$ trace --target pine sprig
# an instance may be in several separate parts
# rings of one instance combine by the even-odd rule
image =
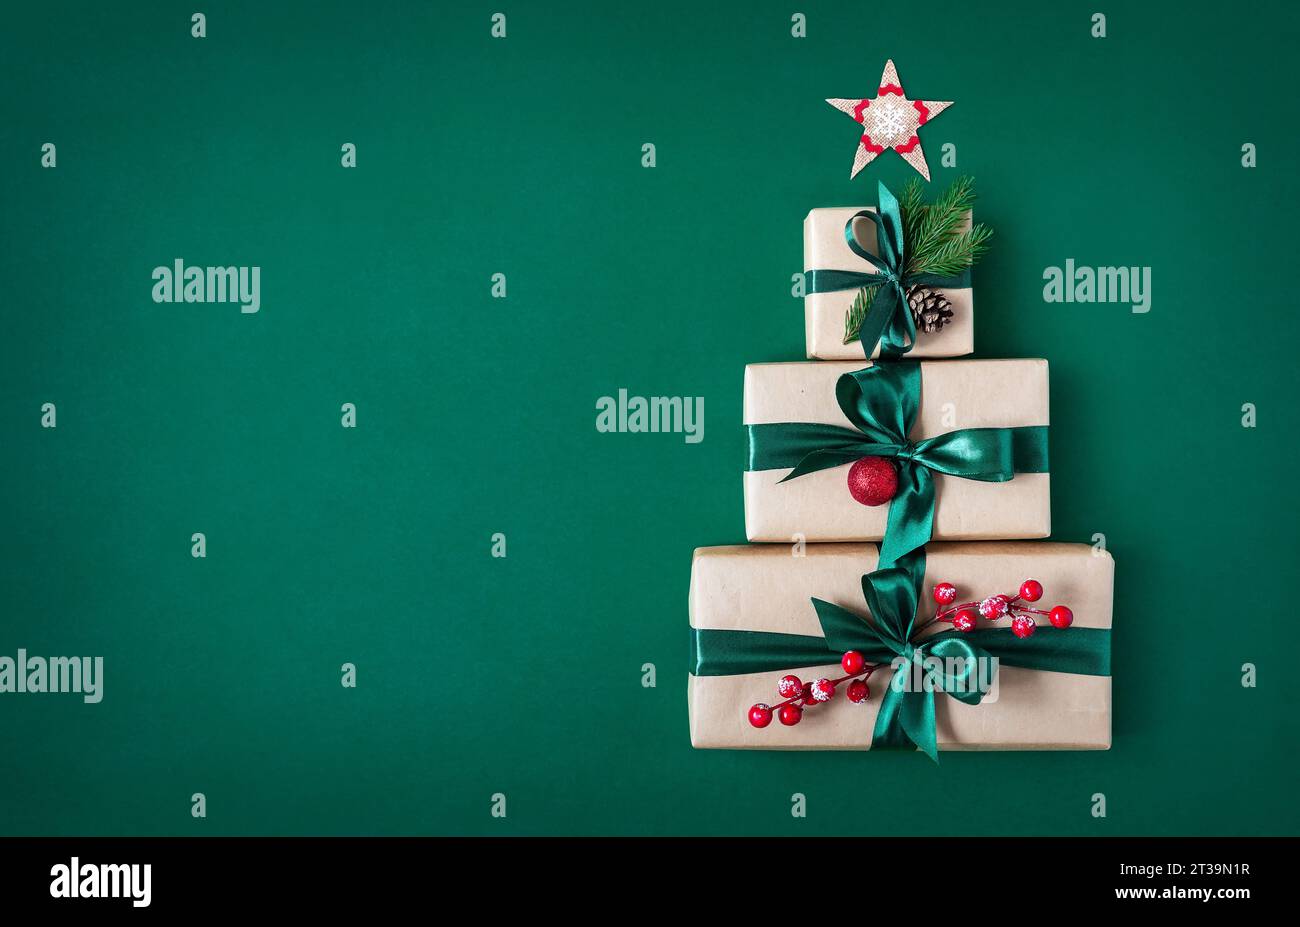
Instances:
[[[956,276],[974,264],[988,249],[987,243],[992,234],[991,229],[981,223],[960,234],[954,235],[942,242],[916,266],[915,272],[936,274],[946,276]]]
[[[933,204],[922,207],[922,214],[913,219],[913,232],[911,238],[905,238],[909,273],[935,272],[921,269],[930,264],[935,254],[944,248],[954,236],[958,235],[960,227],[965,221],[974,201],[973,179],[967,176],[957,178]]]
[[[922,182],[916,178],[909,180],[898,199],[907,266],[907,275],[924,273],[955,277],[972,266],[987,251],[992,229],[978,223],[967,229],[962,229],[975,199],[972,177],[964,176],[956,179],[933,204],[924,204]],[[878,286],[860,288],[846,316],[843,343],[848,344],[857,338]]]
[[[906,244],[915,240],[917,220],[923,215],[926,208],[923,199],[923,186],[919,178],[913,177],[905,186],[899,198],[900,216],[902,223],[903,239]]]
[[[852,304],[845,317],[845,332],[843,340],[843,344],[850,344],[857,338],[862,324],[878,289],[878,284],[859,289]]]

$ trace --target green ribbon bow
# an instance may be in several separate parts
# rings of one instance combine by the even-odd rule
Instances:
[[[937,762],[934,691],[941,691],[967,704],[978,704],[984,693],[977,684],[981,660],[990,671],[983,681],[991,684],[995,660],[1010,666],[1083,675],[1110,676],[1110,630],[1074,627],[1062,629],[1049,628],[1024,639],[1016,638],[1009,628],[983,629],[970,632],[946,631],[914,640],[914,626],[925,570],[925,551],[918,549],[896,564],[864,576],[861,583],[872,621],[833,604],[812,598],[824,637],[744,630],[692,629],[691,672],[698,676],[736,675],[830,664],[849,649],[861,652],[868,663],[885,664],[900,658],[908,665],[897,668],[884,695],[873,734],[872,747],[920,749]],[[929,685],[915,686],[918,676],[929,679]]]
[[[911,350],[915,343],[916,327],[907,299],[907,289],[914,285],[947,288],[970,287],[969,270],[954,277],[927,273],[908,274],[901,215],[897,199],[882,182],[878,187],[878,211],[863,210],[854,214],[845,225],[846,244],[858,256],[877,268],[879,272],[816,269],[807,271],[805,277],[806,292],[811,294],[879,286],[859,330],[859,335],[866,357],[870,358],[878,342],[881,357],[899,357]],[[853,222],[859,218],[867,218],[877,226],[877,256],[858,245],[853,233]]]
[[[837,401],[844,414],[857,430],[811,423],[748,424],[748,471],[794,467],[781,482],[871,456],[891,457],[899,466],[899,487],[890,507],[881,553],[881,564],[889,564],[930,541],[935,507],[932,471],[974,480],[999,482],[1010,481],[1016,472],[1048,472],[1047,426],[961,429],[913,443],[908,437],[919,411],[922,379],[918,361],[898,361],[879,364],[840,376],[836,386]]]

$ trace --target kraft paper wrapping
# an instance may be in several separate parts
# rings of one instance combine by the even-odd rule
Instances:
[[[858,291],[854,289],[805,295],[806,348],[809,359],[866,359],[861,342],[855,339],[848,344],[843,343],[845,317]],[[844,238],[844,228],[847,220],[864,207],[834,207],[811,210],[804,222],[804,270],[821,269],[875,272],[876,268],[853,253]],[[918,332],[915,345],[908,357],[955,357],[973,352],[974,325],[972,288],[940,290],[950,301],[954,317],[939,332],[931,334]],[[874,255],[878,253],[875,224],[867,218],[854,220],[854,236],[859,245]],[[965,227],[970,227],[969,214]]]
[[[922,382],[920,411],[910,437],[914,441],[963,428],[1048,425],[1048,361],[1034,360],[970,360],[921,362]],[[791,469],[743,472],[747,539],[786,542],[801,534],[808,541],[880,540],[886,526],[889,505],[869,507],[857,503],[847,491],[848,463],[779,483]],[[1041,538],[1050,535],[1049,473],[1018,473],[1007,483],[984,482],[935,473],[934,539],[963,540]],[[803,422],[852,427],[837,404],[834,385],[841,374],[864,368],[864,361],[848,362],[800,362],[748,365],[745,373],[744,424]]]
[[[794,557],[788,545],[700,548],[695,551],[690,590],[690,622],[696,628],[756,630],[820,636],[822,632],[809,598],[817,597],[860,614],[867,614],[860,577],[875,568],[877,552],[873,544],[807,545],[804,557]],[[936,735],[942,750],[1109,749],[1111,742],[1111,678],[1001,666],[992,692],[980,705],[968,706],[944,694],[936,693]],[[930,589],[942,580],[956,584],[961,602],[1016,590],[1027,577],[1041,581],[1046,592],[1038,607],[1066,604],[1073,610],[1075,627],[1111,628],[1114,560],[1088,545],[1045,542],[982,542],[930,544],[920,618],[935,614]],[[892,672],[886,665],[870,676],[870,699],[861,705],[848,702],[840,685],[832,702],[806,710],[800,723],[788,728],[775,720],[765,729],[754,729],[747,721],[747,708],[756,703],[777,704],[779,671],[730,676],[689,676],[688,690],[691,739],[696,748],[786,749],[868,749],[882,697]],[[804,680],[844,675],[836,659],[823,666],[791,669]],[[1054,632],[1042,617],[1036,636]],[[948,623],[935,623],[925,633],[951,629]],[[979,627],[1010,625],[1006,618],[990,626],[981,619]]]

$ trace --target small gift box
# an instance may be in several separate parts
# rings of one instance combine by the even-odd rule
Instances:
[[[936,543],[878,571],[874,544],[809,545],[800,553],[785,545],[702,548],[695,551],[690,588],[691,662],[688,690],[691,741],[696,748],[814,749],[920,748],[933,756],[935,750],[1109,749],[1111,741],[1110,637],[1114,564],[1109,554],[1088,545],[1044,542]]]
[[[852,275],[877,272],[877,268],[854,251],[854,246],[878,258],[880,251],[874,208],[834,207],[811,209],[804,221],[804,258],[806,287],[810,281],[805,299],[806,356],[816,359],[867,359],[866,349],[856,332],[870,304]],[[973,295],[968,272],[950,280],[948,286],[929,285],[926,280],[903,281],[895,312],[910,315],[915,329],[910,357],[952,357],[970,354],[974,349]],[[820,280],[830,278],[833,289],[813,292]],[[870,357],[880,356],[881,345],[874,341]],[[970,212],[960,229],[970,229]]]
[[[883,361],[863,367],[863,362],[773,363],[745,368],[744,417],[749,447],[744,481],[746,532],[750,541],[828,541],[883,540],[887,560],[936,538],[954,540],[1036,538],[1050,534],[1049,475],[1047,471],[1048,367],[1046,360]]]

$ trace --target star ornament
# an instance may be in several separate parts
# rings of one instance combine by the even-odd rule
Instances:
[[[893,61],[889,59],[885,66],[875,99],[827,99],[826,102],[850,116],[862,125],[862,133],[856,153],[851,178],[855,176],[881,153],[891,148],[899,154],[929,182],[930,174],[918,134],[919,129],[951,105],[953,101],[910,101],[905,95]]]

